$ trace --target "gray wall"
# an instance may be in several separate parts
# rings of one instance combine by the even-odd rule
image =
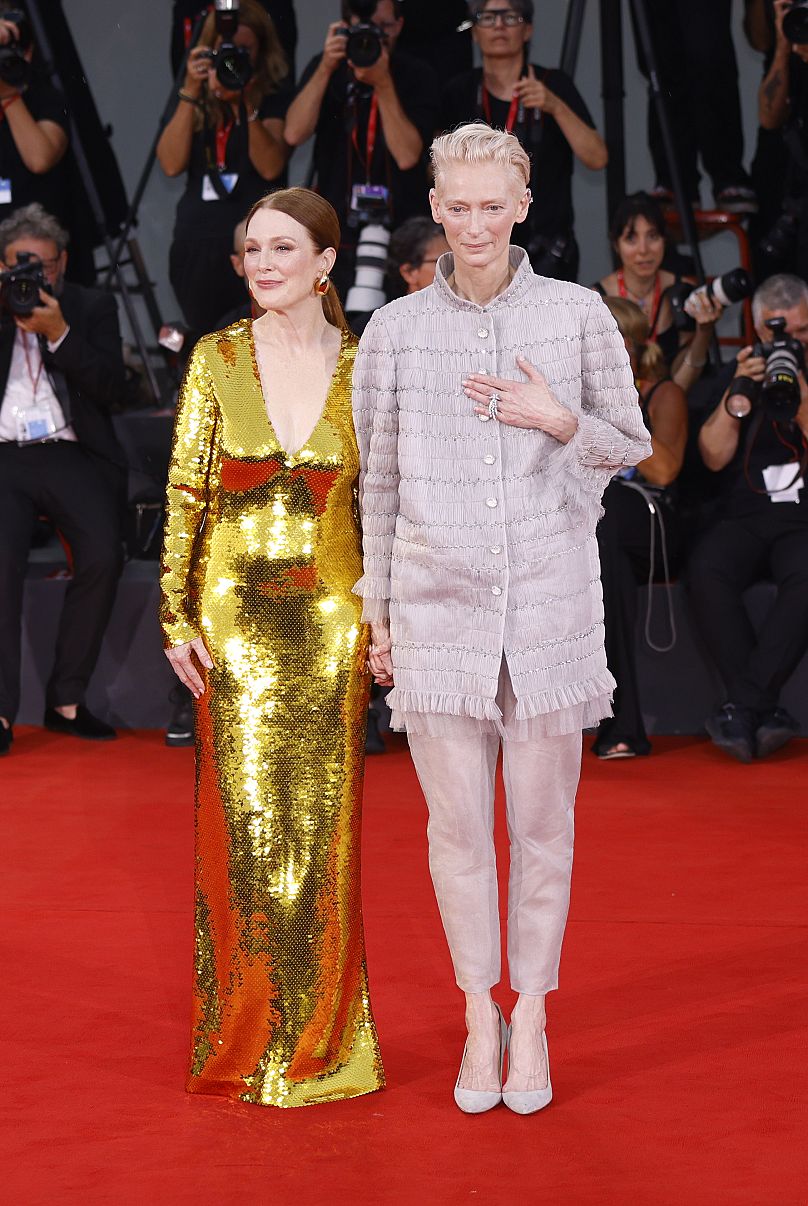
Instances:
[[[171,83],[168,58],[170,0],[129,0],[64,0],[64,7],[103,121],[112,124],[114,145],[128,190],[134,190]],[[156,166],[141,210],[138,236],[166,318],[179,315],[167,278],[167,254],[181,182],[167,180]],[[603,175],[577,167],[575,179],[577,230],[582,251],[581,280],[587,283],[605,272],[610,262],[605,237],[605,191]],[[645,85],[635,67],[633,44],[626,31],[626,130],[629,191],[653,184],[645,141]],[[598,4],[589,2],[576,81],[597,122],[602,126],[598,40]],[[740,28],[742,4],[735,4],[735,40],[738,53],[748,161],[754,152],[756,93],[761,71],[760,57],[748,48]],[[326,26],[338,10],[337,0],[298,0],[299,41],[298,70],[320,49]],[[558,62],[567,5],[561,0],[540,0],[533,57],[550,66]],[[731,236],[720,235],[707,246],[705,257],[708,270],[722,270],[738,263]],[[304,179],[309,149],[304,147],[292,161],[292,181],[297,184]],[[705,187],[702,202],[712,201]]]

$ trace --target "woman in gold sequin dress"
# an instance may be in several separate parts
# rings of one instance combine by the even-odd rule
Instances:
[[[168,506],[162,572],[162,622],[172,666],[197,698],[196,865],[194,1012],[189,1090],[268,1105],[295,1106],[357,1096],[382,1088],[384,1080],[368,992],[360,898],[360,817],[368,688],[366,627],[360,623],[361,602],[350,589],[362,572],[356,504],[358,456],[351,414],[351,377],[356,345],[328,279],[339,241],[339,223],[330,205],[306,189],[290,189],[270,195],[252,209],[248,221],[244,263],[252,294],[266,313],[202,338],[193,352],[180,395],[167,492]]]

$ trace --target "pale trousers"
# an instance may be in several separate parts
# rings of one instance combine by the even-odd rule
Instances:
[[[539,996],[557,987],[561,947],[568,912],[574,836],[574,802],[581,770],[581,732],[509,741],[506,717],[503,737],[470,720],[452,736],[409,735],[411,754],[429,810],[428,833],[430,870],[459,988],[468,993],[485,992],[501,980],[501,949],[496,858],[493,835],[495,776],[500,744],[502,748],[510,858],[507,921],[507,945],[511,987],[517,992]]]

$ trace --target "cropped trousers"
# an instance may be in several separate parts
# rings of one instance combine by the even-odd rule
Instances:
[[[569,903],[574,831],[574,804],[581,768],[581,732],[510,740],[508,710],[505,706],[502,735],[471,718],[459,718],[455,734],[429,736],[410,731],[410,750],[429,811],[428,832],[430,870],[459,988],[468,993],[486,992],[502,977],[498,882],[493,832],[496,769],[501,745],[510,853],[507,917],[507,947],[511,987],[518,993],[541,995],[557,987],[559,962]],[[499,694],[512,693],[504,662]]]

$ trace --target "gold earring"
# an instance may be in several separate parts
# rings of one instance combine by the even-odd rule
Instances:
[[[327,271],[323,270],[321,277],[315,282],[315,290],[320,296],[327,294],[329,290],[331,282]]]

